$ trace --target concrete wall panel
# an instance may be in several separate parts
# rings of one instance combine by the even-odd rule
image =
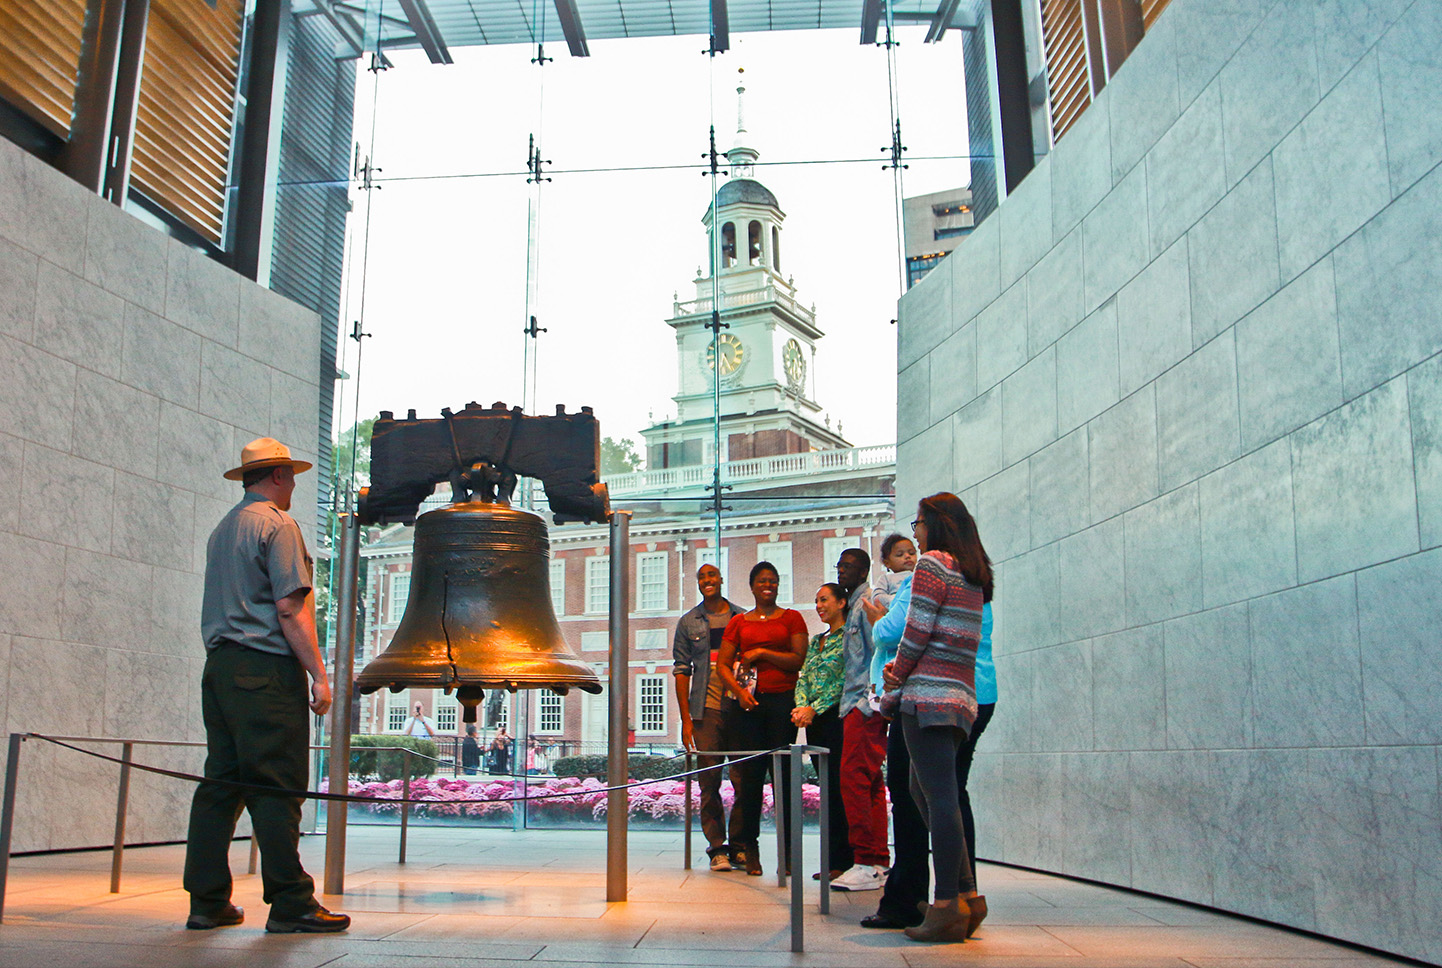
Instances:
[[[1442,960],[1437,924],[1442,903],[1442,731],[1436,715],[1442,672],[1435,632],[1442,623],[1442,224],[1442,118],[1432,95],[1442,79],[1442,0],[1173,0],[1128,62],[1048,157],[1051,239],[1024,238],[1041,206],[1026,188],[998,210],[1003,237],[964,242],[949,259],[953,299],[951,330],[975,325],[979,387],[999,388],[916,432],[969,451],[949,458],[997,564],[998,710],[971,793],[1001,860],[1179,897],[1425,960]],[[897,476],[903,503],[948,460],[928,448],[901,448]],[[998,302],[1000,262],[1010,284]]]
[[[0,441],[0,569],[17,578],[0,591],[0,654],[5,661],[3,716],[8,731],[189,740],[202,738],[198,701],[203,648],[198,635],[205,536],[240,495],[239,485],[221,480],[245,441],[273,429],[302,457],[313,456],[318,444],[319,320],[93,195],[8,142],[0,141],[0,404],[13,419]],[[15,836],[17,851],[108,845],[114,832],[109,810],[55,811],[55,802],[113,803],[117,772],[70,752],[33,740],[24,746]],[[157,842],[184,839],[190,786],[139,779],[130,789],[130,838]],[[314,544],[314,474],[296,488],[295,515]],[[153,749],[144,761],[193,770],[201,764],[196,752]]]

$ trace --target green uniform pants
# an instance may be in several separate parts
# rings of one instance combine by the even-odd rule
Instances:
[[[295,658],[227,644],[209,652],[202,679],[202,709],[208,745],[204,774],[209,778],[301,790],[307,789],[310,722],[305,671]],[[250,791],[204,782],[198,786],[192,803],[183,886],[191,894],[191,913],[213,916],[230,902],[232,886],[228,852],[242,808],[249,810],[261,860],[263,895],[275,918],[292,919],[315,911],[314,882],[301,865],[298,850],[302,798]]]

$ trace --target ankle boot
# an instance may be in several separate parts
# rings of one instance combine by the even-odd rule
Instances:
[[[970,939],[975,933],[988,914],[988,908],[985,895],[978,895],[964,900],[969,910],[969,917],[965,933],[965,938]]]
[[[917,941],[965,941],[965,928],[969,922],[969,914],[963,914],[960,900],[957,906],[942,908],[933,905],[926,908],[925,917],[921,925],[905,929],[905,934],[911,939]]]

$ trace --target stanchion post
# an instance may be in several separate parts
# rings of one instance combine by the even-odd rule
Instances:
[[[786,803],[787,791],[784,789],[782,759],[787,753],[779,750],[771,753],[773,813],[775,825],[777,850],[777,886],[785,888],[787,881],[787,871],[785,842],[786,838]]]
[[[355,512],[340,514],[340,548],[338,578],[333,700],[330,723],[328,778],[330,791],[347,793],[349,776],[351,704],[358,589],[359,523]],[[324,894],[344,894],[344,875],[348,810],[348,802],[332,800],[327,803]]]
[[[789,751],[790,779],[788,794],[790,801],[790,827],[793,865],[791,892],[791,951],[804,952],[804,922],[802,906],[804,902],[804,870],[802,842],[803,819],[802,772],[805,747],[799,744],[792,744]],[[780,833],[780,815],[778,811],[778,836]]]
[[[401,818],[399,848],[399,864],[405,864],[406,860],[408,821],[410,806],[409,802],[403,802],[401,806]],[[411,750],[407,748],[402,751],[403,789],[403,801],[409,801],[410,797],[411,763]]]
[[[694,768],[695,756],[691,751],[687,750],[685,756],[685,771],[687,775],[685,779],[684,836],[684,870],[692,870],[692,826],[693,818],[692,789],[693,777],[691,773]]]
[[[119,778],[113,842],[110,893],[119,893],[120,889],[128,804],[128,794],[133,753],[133,743],[125,742],[122,748],[122,761]]]
[[[819,795],[818,825],[819,829],[820,892],[819,909],[822,914],[830,914],[830,876],[832,860],[829,847],[829,798],[832,794],[829,788],[829,752],[823,751],[814,755],[817,770]]]
[[[613,787],[607,797],[607,879],[606,898],[608,902],[621,902],[627,899],[627,884],[629,791],[623,787],[628,782],[627,741],[627,721],[629,684],[628,651],[629,632],[628,611],[630,596],[629,565],[630,558],[629,539],[630,511],[612,511],[610,519],[609,689],[608,730],[608,786]]]
[[[8,867],[11,855],[14,812],[21,746],[25,738],[23,733],[10,733],[3,798],[0,802],[0,922],[3,922],[4,903],[8,877]]]

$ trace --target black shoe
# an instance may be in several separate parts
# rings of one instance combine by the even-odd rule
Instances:
[[[348,915],[333,913],[319,906],[316,910],[298,917],[287,919],[279,919],[273,916],[267,920],[266,931],[272,933],[331,933],[345,931],[352,921]]]
[[[860,924],[863,928],[899,930],[919,925],[924,918],[920,917],[904,922],[879,912],[861,919]]]
[[[185,925],[187,929],[196,930],[208,930],[220,927],[236,925],[242,923],[244,919],[244,913],[242,908],[228,903],[227,906],[215,915],[207,915],[199,913],[190,914]]]

